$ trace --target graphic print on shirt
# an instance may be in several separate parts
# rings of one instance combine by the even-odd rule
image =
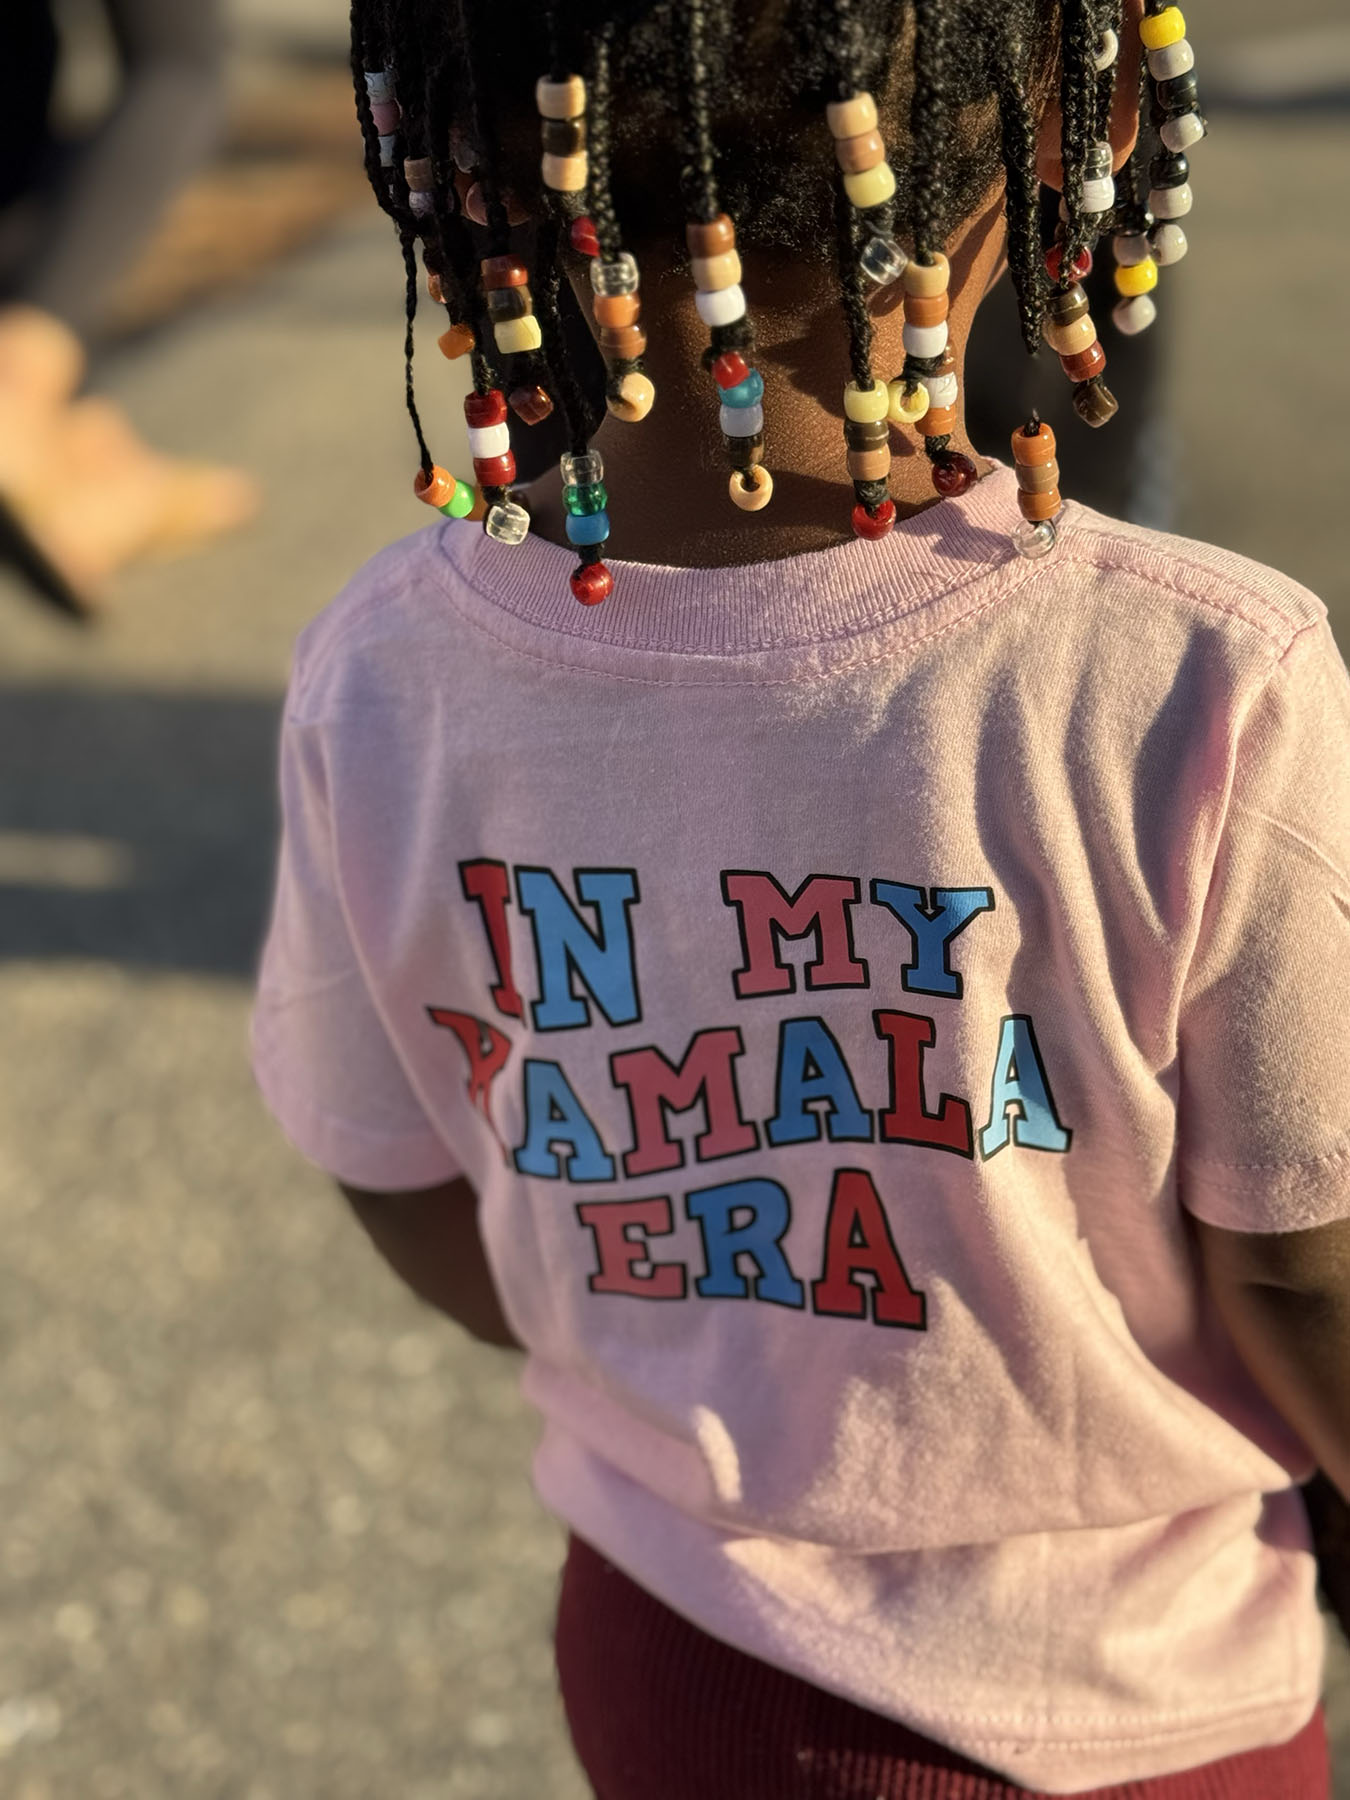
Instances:
[[[520,1038],[471,1012],[428,1004],[428,1018],[455,1038],[467,1060],[466,1092],[511,1169],[532,1179],[593,1188],[685,1170],[690,1155],[671,1121],[701,1107],[704,1126],[691,1143],[695,1166],[813,1143],[900,1145],[985,1161],[1012,1148],[1066,1155],[1073,1134],[1061,1121],[1031,1015],[1005,1015],[991,1056],[986,1123],[976,1132],[968,1099],[951,1093],[929,1096],[923,1058],[937,1043],[938,1020],[893,1006],[870,1010],[890,1086],[884,1111],[865,1106],[846,1051],[826,1019],[809,1008],[812,993],[873,989],[872,967],[855,951],[855,910],[869,902],[903,927],[907,959],[883,972],[887,988],[960,1001],[964,976],[952,966],[952,943],[996,903],[991,888],[927,888],[876,878],[867,885],[853,875],[815,872],[790,889],[767,870],[722,870],[719,899],[734,913],[741,962],[727,971],[731,1006],[753,1008],[766,997],[800,993],[804,1010],[776,1024],[771,1111],[760,1120],[748,1116],[743,1098],[747,1045],[740,1025],[714,1021],[694,1031],[683,1048],[655,1042],[611,1052],[608,1084],[627,1104],[629,1143],[607,1143],[565,1054],[524,1056],[515,1075],[524,1123],[518,1144],[509,1147],[494,1119],[493,1096]],[[794,1207],[787,1176],[755,1174],[702,1185],[686,1173],[680,1194],[577,1199],[572,1209],[590,1253],[589,1293],[644,1300],[752,1301],[906,1330],[926,1330],[926,1297],[910,1278],[876,1174],[844,1160],[830,1180],[822,1242],[810,1270],[794,1265],[788,1246]],[[632,867],[576,868],[568,881],[548,867],[477,858],[459,864],[462,899],[476,910],[490,964],[489,1003],[507,1023],[533,1025],[533,1049],[546,1034],[617,1030],[644,1020],[638,973],[641,885]],[[514,967],[508,926],[513,901],[530,926],[535,999],[525,1000],[525,972]],[[696,1227],[701,1267],[661,1252],[680,1218]],[[799,967],[782,959],[782,943],[810,939],[813,955]]]

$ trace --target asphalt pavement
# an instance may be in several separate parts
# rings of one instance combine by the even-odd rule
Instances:
[[[127,575],[105,626],[80,634],[0,585],[0,1341],[0,1796],[28,1800],[583,1800],[554,1691],[548,1635],[562,1535],[533,1500],[526,1471],[535,1433],[508,1356],[474,1346],[407,1296],[377,1263],[328,1183],[289,1152],[259,1108],[244,1055],[249,986],[264,919],[275,825],[273,763],[278,704],[293,636],[371,552],[422,521],[407,492],[410,460],[401,378],[401,275],[386,221],[363,213],[235,299],[214,303],[122,352],[99,375],[155,443],[248,464],[267,484],[268,507],[256,525],[208,555]],[[1283,567],[1322,593],[1350,647],[1350,587],[1337,502],[1350,476],[1350,375],[1342,319],[1350,252],[1340,220],[1350,130],[1336,103],[1272,110],[1234,101],[1203,148],[1190,260],[1166,277],[1178,525]],[[1350,1800],[1350,1654],[1331,1632],[1328,1690],[1341,1800]],[[426,391],[449,425],[458,409],[433,349]],[[294,19],[326,43],[332,17],[296,0]],[[288,13],[261,0],[244,8],[258,29]]]

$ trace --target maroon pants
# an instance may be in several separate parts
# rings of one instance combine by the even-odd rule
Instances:
[[[1024,1788],[914,1731],[728,1647],[679,1617],[573,1535],[563,1575],[556,1635],[556,1652],[562,1695],[576,1751],[599,1800],[1046,1800],[1041,1791]],[[1156,1800],[1330,1800],[1330,1772],[1324,1715],[1320,1704],[1307,1726],[1288,1742],[1222,1759],[1176,1774],[1086,1790],[1080,1800]]]

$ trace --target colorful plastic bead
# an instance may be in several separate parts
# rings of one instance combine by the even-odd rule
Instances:
[[[763,405],[757,402],[746,406],[722,405],[719,410],[719,421],[722,432],[728,437],[739,438],[752,436],[762,431],[764,422]]]
[[[946,322],[931,326],[912,325],[907,320],[902,329],[902,342],[907,355],[922,359],[930,359],[941,355],[947,347],[949,339],[949,329]]]
[[[531,387],[522,386],[513,389],[509,396],[509,408],[528,426],[538,424],[551,415],[554,409],[554,402],[543,387],[536,385]]]
[[[606,541],[610,535],[611,529],[608,512],[603,509],[592,513],[580,514],[569,512],[565,515],[565,531],[570,542],[579,545],[597,544]]]
[[[1016,472],[1017,485],[1022,492],[1041,493],[1057,491],[1060,480],[1060,466],[1057,458],[1053,457],[1046,462],[1038,465],[1017,465]]]
[[[826,104],[826,115],[828,127],[834,139],[846,139],[876,130],[878,123],[877,109],[872,95],[867,92],[860,92],[847,99]]]
[[[1184,153],[1164,151],[1153,158],[1150,164],[1150,182],[1154,188],[1168,188],[1180,186],[1189,179],[1190,171],[1189,159]]]
[[[889,284],[902,276],[908,260],[907,254],[894,238],[881,234],[876,234],[870,238],[860,254],[859,265],[864,276],[878,286]]]
[[[593,316],[598,326],[618,329],[635,324],[640,316],[640,300],[636,293],[610,295],[600,294],[593,295]]]
[[[1191,211],[1193,203],[1193,193],[1189,183],[1184,183],[1174,187],[1150,189],[1147,206],[1157,219],[1168,220],[1184,217]]]
[[[1102,373],[1106,365],[1106,356],[1099,339],[1095,339],[1085,349],[1072,355],[1061,357],[1061,364],[1064,374],[1073,382],[1090,380]]]
[[[1047,555],[1054,549],[1057,537],[1055,526],[1051,520],[1036,522],[1022,520],[1013,534],[1013,542],[1018,554],[1030,560],[1037,560]]]
[[[846,173],[862,173],[876,167],[885,160],[886,150],[880,132],[873,130],[851,138],[835,140],[836,157],[839,167]]]
[[[579,453],[564,453],[560,460],[560,473],[566,485],[587,486],[602,482],[604,475],[604,462],[602,453],[594,449]]]
[[[453,323],[438,339],[438,345],[442,353],[449,359],[454,360],[472,351],[475,345],[475,336],[470,327],[461,323]]]
[[[470,429],[482,429],[505,424],[507,417],[507,405],[501,390],[493,388],[481,393],[473,392],[466,396],[463,404],[466,423]]]
[[[414,481],[414,494],[421,500],[431,506],[439,508],[450,501],[455,491],[456,479],[451,473],[438,465],[434,465],[429,478],[421,468],[417,470]]]
[[[497,348],[505,355],[519,354],[539,349],[542,344],[542,333],[538,319],[532,315],[501,321],[494,326],[494,338]]]
[[[1183,259],[1187,252],[1188,242],[1184,229],[1174,222],[1164,222],[1153,227],[1149,234],[1149,240],[1155,260],[1160,267],[1169,266]]]
[[[590,276],[593,292],[602,295],[616,295],[633,293],[639,288],[639,272],[635,259],[629,252],[621,251],[612,261],[597,259],[591,265]]]
[[[865,171],[843,175],[842,179],[845,192],[849,200],[857,209],[864,211],[884,204],[894,196],[896,189],[895,174],[888,162],[883,162]]]
[[[747,469],[738,468],[733,471],[729,483],[729,494],[734,504],[741,510],[756,511],[765,508],[773,496],[773,480],[769,471],[759,464]]]
[[[935,490],[944,497],[954,497],[966,493],[978,480],[978,472],[973,461],[962,453],[945,449],[932,459],[932,480]]]
[[[702,322],[710,327],[717,327],[734,323],[746,315],[746,302],[743,288],[738,284],[716,291],[696,291],[694,297],[697,313]]]
[[[1042,333],[1044,340],[1055,353],[1061,356],[1073,355],[1087,347],[1096,337],[1096,328],[1089,314],[1085,313],[1076,318],[1059,324],[1048,317],[1044,321]]]
[[[946,371],[935,375],[922,377],[921,383],[927,393],[930,407],[944,408],[954,406],[958,397],[958,379],[954,372]]]
[[[529,277],[528,267],[519,258],[509,255],[500,255],[483,259],[479,265],[484,289],[495,289],[527,286]]]
[[[896,514],[894,502],[888,499],[881,504],[873,514],[860,502],[853,507],[851,517],[852,526],[856,535],[870,541],[879,540],[888,534],[894,526]]]
[[[731,218],[726,213],[720,213],[711,221],[689,221],[686,226],[686,243],[691,259],[700,259],[718,256],[734,249],[735,245],[735,229]]]
[[[552,191],[567,194],[580,193],[587,187],[589,176],[589,162],[585,151],[564,155],[546,151],[540,158],[540,174],[543,185]]]
[[[1097,73],[1103,73],[1116,62],[1119,52],[1119,41],[1117,33],[1108,27],[1101,33],[1093,54],[1093,64]]]
[[[1072,402],[1077,415],[1084,423],[1096,428],[1108,422],[1118,410],[1118,402],[1100,380],[1086,382],[1075,388]]]
[[[920,297],[930,297],[947,292],[950,281],[950,265],[946,256],[939,252],[934,252],[928,261],[921,261],[916,257],[910,258],[903,273],[902,282],[905,294]]]
[[[1082,184],[1082,208],[1085,214],[1094,216],[1110,211],[1115,202],[1115,185],[1111,177],[1085,179]]]
[[[510,448],[510,431],[506,422],[480,428],[470,428],[467,435],[470,453],[475,462],[506,456]]]
[[[608,491],[603,481],[584,485],[566,484],[563,490],[564,507],[568,513],[580,515],[605,510],[608,500]]]
[[[932,407],[930,403],[929,411],[925,414],[922,424],[922,432],[925,438],[948,436],[954,431],[956,424],[956,408],[952,406],[941,408]]]
[[[1171,6],[1161,11],[1145,17],[1139,21],[1139,34],[1141,43],[1146,51],[1161,49],[1185,37],[1186,33],[1185,19],[1179,7]]]
[[[514,455],[508,451],[488,457],[477,457],[473,459],[474,471],[480,485],[484,487],[505,487],[511,485],[516,477],[516,465]]]
[[[612,415],[625,422],[638,422],[647,416],[654,404],[655,388],[650,378],[640,371],[630,371],[621,377],[616,389],[607,389],[605,406]]]
[[[1198,112],[1188,111],[1165,120],[1159,129],[1160,140],[1166,148],[1175,152],[1184,152],[1205,137],[1207,128]]]
[[[847,472],[853,481],[869,481],[884,480],[889,473],[891,462],[891,452],[888,444],[877,448],[848,451],[846,458]]]
[[[454,518],[467,518],[473,510],[476,498],[475,491],[470,485],[457,480],[450,500],[438,509],[446,516]]]
[[[397,142],[397,133],[390,133],[378,136],[378,147],[381,166],[387,168],[393,168],[395,161],[395,153]]]
[[[844,438],[849,451],[869,450],[889,446],[889,425],[884,419],[865,421],[846,420],[844,428]]]
[[[1019,467],[1044,466],[1056,457],[1056,438],[1053,430],[1046,422],[1038,422],[1035,431],[1029,434],[1024,428],[1019,428],[1012,433],[1011,446],[1015,463]]]
[[[571,221],[569,228],[569,239],[572,249],[578,254],[591,258],[599,257],[599,244],[594,225],[590,218],[583,215]]]
[[[1067,289],[1052,291],[1047,297],[1045,305],[1045,317],[1051,324],[1058,325],[1079,320],[1089,313],[1089,302],[1085,291],[1081,285],[1075,284]]]
[[[517,503],[509,501],[492,505],[485,514],[484,527],[487,535],[504,544],[515,545],[523,541],[529,530],[529,515],[524,508]]]
[[[949,315],[949,300],[946,294],[928,297],[906,296],[904,302],[904,322],[921,328],[934,326],[944,323]]]
[[[896,425],[915,425],[929,411],[930,399],[926,386],[919,384],[906,391],[906,382],[901,378],[897,378],[888,383],[888,404],[887,417],[889,422]]]
[[[1030,492],[1020,489],[1017,496],[1019,508],[1024,519],[1034,522],[1039,522],[1051,519],[1059,512],[1062,506],[1062,499],[1058,489],[1045,492]]]
[[[706,292],[717,291],[735,286],[741,281],[742,267],[739,253],[733,248],[711,256],[691,258],[692,277],[698,290]]]
[[[1061,277],[1062,258],[1065,246],[1061,243],[1055,243],[1047,250],[1044,260],[1046,269],[1052,281],[1058,282]],[[1071,267],[1071,277],[1076,282],[1080,282],[1092,271],[1093,259],[1091,251],[1085,248],[1078,255]]]
[[[546,156],[569,157],[585,151],[587,142],[587,125],[583,116],[566,119],[544,119],[541,128],[541,145]]]
[[[1157,315],[1156,305],[1151,295],[1143,294],[1118,301],[1112,311],[1112,320],[1117,330],[1127,336],[1137,335],[1155,322]]]
[[[764,385],[762,374],[756,369],[751,369],[743,381],[731,387],[721,389],[721,399],[724,406],[745,408],[757,404],[762,400]]]
[[[1142,231],[1118,232],[1112,237],[1112,249],[1115,261],[1118,266],[1132,267],[1148,259],[1153,252],[1147,235]]]
[[[395,100],[372,104],[371,111],[371,121],[378,135],[387,135],[395,131],[401,121],[402,113],[401,108]]]
[[[1157,106],[1164,114],[1177,115],[1191,111],[1198,105],[1198,80],[1192,71],[1176,77],[1156,83],[1154,91]]]
[[[605,360],[637,361],[644,353],[647,345],[647,333],[638,323],[619,327],[602,327],[599,333],[599,347]]]
[[[749,365],[741,355],[734,351],[727,351],[720,354],[712,364],[711,372],[717,385],[724,390],[737,387],[747,379],[750,373]]]
[[[1114,281],[1118,292],[1125,297],[1148,293],[1156,287],[1158,279],[1158,264],[1150,255],[1136,263],[1118,266],[1114,273]]]
[[[586,109],[586,89],[584,79],[577,75],[570,75],[561,80],[553,80],[543,76],[537,81],[535,90],[536,108],[543,119],[571,119],[584,113]]]
[[[602,561],[580,565],[569,578],[569,584],[574,597],[583,605],[595,605],[604,600],[613,591],[613,575]]]
[[[876,381],[871,389],[861,389],[855,381],[849,381],[843,392],[843,408],[846,419],[859,421],[880,420],[886,417],[889,405],[889,393],[886,384]]]
[[[373,105],[387,103],[394,99],[394,91],[391,72],[387,69],[374,71],[368,70],[364,72],[364,80],[369,100]]]
[[[488,290],[486,295],[488,315],[494,324],[502,320],[525,316],[533,310],[532,297],[527,287],[508,287]]]
[[[1149,72],[1155,81],[1168,80],[1189,72],[1194,69],[1194,52],[1189,42],[1184,37],[1171,44],[1150,52],[1147,58]]]

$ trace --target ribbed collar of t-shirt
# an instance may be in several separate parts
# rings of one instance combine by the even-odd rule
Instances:
[[[946,499],[897,524],[884,540],[853,540],[822,550],[774,560],[707,569],[605,559],[615,578],[614,594],[600,606],[578,605],[567,583],[577,558],[571,550],[531,535],[517,546],[501,545],[468,521],[449,521],[438,536],[442,553],[461,580],[483,600],[526,625],[595,646],[719,656],[829,644],[893,623],[955,590],[986,579],[1014,585],[1034,568],[1015,553],[1011,535],[1020,520],[1012,469],[994,462],[992,471],[963,496]]]

